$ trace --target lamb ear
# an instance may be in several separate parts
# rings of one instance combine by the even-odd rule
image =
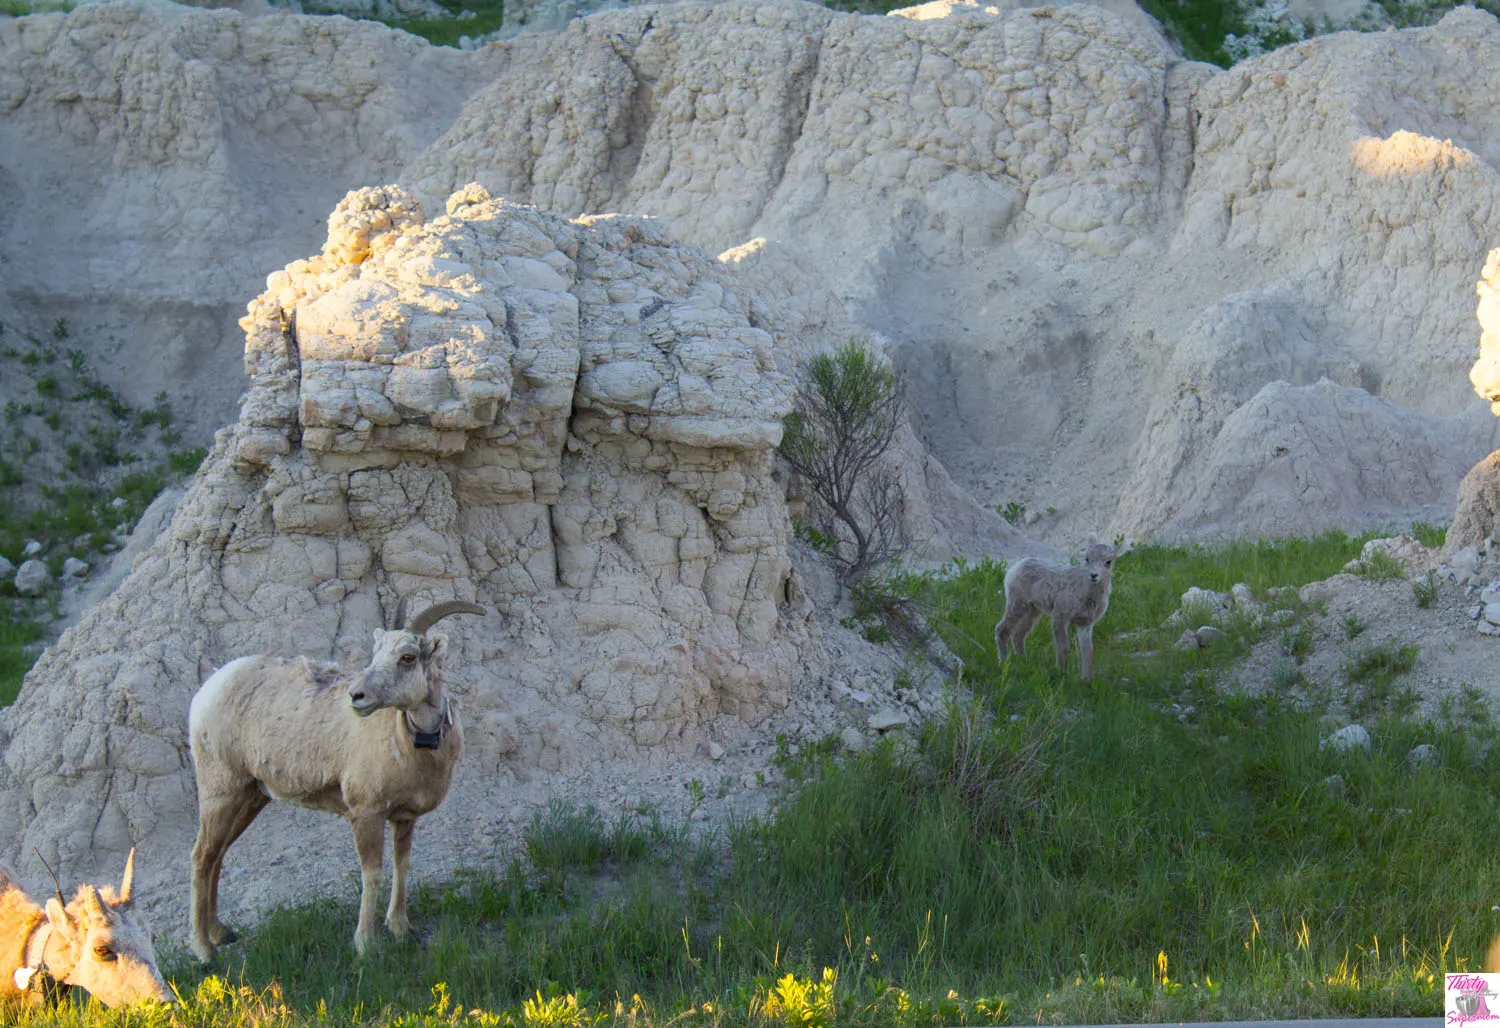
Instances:
[[[1100,544],[1100,540],[1097,533],[1092,532],[1087,536],[1086,546],[1090,547],[1095,546]]]
[[[51,926],[63,939],[71,942],[77,931],[77,926],[59,900],[54,897],[47,900],[45,910],[47,918]]]

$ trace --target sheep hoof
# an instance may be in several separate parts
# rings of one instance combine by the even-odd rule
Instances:
[[[386,921],[387,927],[391,934],[397,938],[403,938],[410,934],[411,930],[411,926],[409,920],[404,917],[397,921]]]
[[[238,941],[239,937],[237,932],[223,924],[217,924],[210,928],[209,935],[211,942],[216,946],[232,943]]]

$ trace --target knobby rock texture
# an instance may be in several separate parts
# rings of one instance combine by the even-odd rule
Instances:
[[[69,870],[136,843],[152,880],[177,880],[197,816],[185,728],[188,700],[213,668],[246,653],[323,656],[362,668],[374,629],[394,624],[399,610],[455,598],[483,604],[489,617],[448,621],[450,686],[462,697],[468,747],[461,786],[440,813],[471,833],[499,808],[476,797],[516,776],[693,749],[715,716],[752,721],[786,704],[809,637],[808,606],[787,562],[790,519],[770,464],[790,392],[773,356],[776,326],[733,289],[733,268],[664,239],[653,223],[629,218],[567,220],[466,187],[449,198],[444,215],[425,223],[422,207],[398,186],[358,189],[337,206],[322,253],[273,274],[242,320],[250,385],[238,424],[224,430],[165,531],[118,590],[88,612],[38,661],[16,706],[0,714],[0,817],[11,853],[37,848]]]

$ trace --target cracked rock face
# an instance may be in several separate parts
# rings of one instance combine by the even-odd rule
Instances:
[[[36,847],[74,873],[142,843],[143,865],[172,878],[191,841],[197,816],[185,734],[187,701],[213,667],[254,652],[330,657],[363,666],[374,629],[392,622],[399,606],[456,598],[485,604],[490,616],[445,623],[456,653],[448,664],[451,687],[462,696],[469,749],[463,774],[481,782],[698,745],[704,721],[724,714],[752,720],[786,704],[808,637],[806,600],[790,577],[787,509],[769,468],[790,392],[773,359],[774,332],[733,289],[732,269],[663,239],[650,222],[624,218],[567,220],[465,187],[432,222],[399,187],[351,192],[334,213],[323,253],[274,273],[242,322],[250,384],[238,424],[223,431],[168,528],[123,584],[41,658],[16,706],[0,714],[0,822],[18,827],[5,849]]]

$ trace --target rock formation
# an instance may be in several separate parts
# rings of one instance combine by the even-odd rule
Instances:
[[[71,872],[136,844],[162,881],[177,881],[196,818],[185,733],[187,701],[212,668],[245,653],[307,654],[357,662],[367,655],[372,629],[391,623],[400,605],[455,598],[481,602],[494,614],[451,628],[450,679],[463,698],[468,748],[461,787],[438,815],[474,834],[506,812],[493,793],[517,775],[690,751],[715,716],[754,721],[785,705],[809,644],[808,601],[793,580],[786,550],[791,526],[770,462],[790,396],[774,350],[789,345],[771,309],[734,291],[734,269],[665,239],[653,222],[617,217],[570,221],[468,187],[454,194],[434,220],[399,187],[358,189],[337,206],[322,253],[273,274],[243,320],[250,385],[238,424],[223,431],[168,527],[122,585],[42,655],[15,707],[0,713],[0,823],[18,828],[2,841],[10,856],[36,846]]]
[[[1500,22],[1463,8],[1430,29],[1316,38],[1224,71],[1181,60],[1150,26],[1083,3],[1033,8],[952,4],[896,18],[845,15],[791,0],[628,8],[470,52],[441,50],[375,24],[123,2],[0,22],[0,320],[68,318],[98,369],[137,405],[166,387],[200,430],[231,420],[243,384],[234,312],[270,270],[317,248],[324,215],[351,186],[371,186],[337,209],[323,253],[273,275],[246,322],[247,399],[164,536],[121,587],[44,657],[14,710],[0,717],[0,823],[26,826],[9,844],[82,860],[153,831],[166,848],[191,822],[180,715],[212,664],[255,648],[352,658],[402,597],[482,599],[499,612],[480,626],[455,626],[456,668],[475,727],[468,800],[484,808],[504,770],[689,746],[704,717],[753,717],[783,700],[806,654],[787,571],[785,509],[768,457],[797,356],[863,333],[894,355],[917,413],[901,459],[927,553],[997,546],[998,522],[968,498],[1058,510],[1039,526],[1063,541],[1096,531],[1195,538],[1356,527],[1450,510],[1462,472],[1496,447],[1496,423],[1462,382],[1472,354],[1471,284],[1500,228],[1500,115],[1471,99],[1500,91]]]
[[[764,238],[768,262],[816,273],[806,296],[832,291],[856,330],[882,337],[908,379],[921,441],[978,501],[1058,509],[1041,527],[1063,542],[1097,529],[1181,537],[1359,527],[1448,507],[1462,470],[1496,446],[1495,427],[1464,394],[1469,286],[1500,226],[1500,122],[1470,97],[1500,88],[1500,27],[1488,13],[1458,8],[1432,28],[1319,37],[1224,70],[1181,60],[1148,23],[1087,3],[1031,8],[953,3],[889,18],[841,14],[791,0],[627,8],[466,53],[440,50],[377,25],[116,2],[0,23],[0,305],[113,331],[122,349],[149,355],[133,377],[203,395],[198,425],[232,417],[230,310],[266,271],[315,246],[316,221],[348,186],[398,180],[429,208],[466,182],[570,216],[614,212],[656,217],[663,233],[718,253]],[[1309,427],[1291,439],[1294,476],[1274,470],[1282,456],[1230,430],[1255,414],[1254,398],[1282,381],[1278,410]],[[1339,420],[1354,412],[1381,437],[1428,436],[1381,459],[1424,462],[1386,479],[1339,470],[1364,459]],[[1247,476],[1284,491],[1266,501],[1226,502],[1224,490]]]

